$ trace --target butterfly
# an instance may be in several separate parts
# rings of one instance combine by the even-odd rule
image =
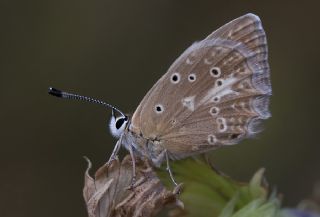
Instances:
[[[224,25],[212,33],[203,40],[195,43],[185,50],[179,58],[175,61],[164,75],[158,80],[141,101],[136,110],[131,117],[125,114],[115,107],[107,103],[91,98],[65,92],[50,87],[49,93],[56,96],[84,100],[99,103],[112,108],[112,115],[109,125],[111,134],[118,139],[110,159],[113,160],[122,146],[129,150],[132,157],[133,165],[135,165],[135,157],[150,159],[154,166],[159,167],[165,160],[171,178],[176,185],[169,164],[169,160],[177,160],[214,150],[222,146],[234,145],[246,138],[252,137],[261,131],[260,123],[271,116],[268,107],[271,94],[270,72],[268,61],[268,52],[266,36],[259,17],[253,14],[246,14]]]

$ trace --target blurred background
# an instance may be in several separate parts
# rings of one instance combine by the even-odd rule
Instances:
[[[213,160],[219,169],[239,181],[247,181],[260,167],[265,167],[267,179],[271,187],[284,194],[283,202],[285,206],[295,206],[301,199],[309,196],[315,183],[320,180],[319,91],[320,5],[315,1],[305,1],[301,4],[281,1],[205,1],[141,0],[137,1],[83,0],[34,0],[28,1],[2,0],[0,4],[1,34],[0,94],[1,98],[0,117],[1,152],[0,211],[2,217],[74,216],[83,217],[87,216],[82,196],[83,176],[86,164],[82,156],[86,155],[94,162],[94,169],[103,164],[110,155],[115,141],[109,133],[106,125],[111,112],[97,105],[61,100],[47,95],[47,87],[52,86],[108,101],[126,112],[133,112],[144,95],[184,50],[196,40],[200,40],[225,23],[250,11],[260,16],[268,38],[273,91],[271,104],[272,118],[265,123],[265,131],[253,140],[247,140],[238,145],[218,150],[213,153]]]

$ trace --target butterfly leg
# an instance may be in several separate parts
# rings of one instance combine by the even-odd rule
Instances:
[[[129,150],[132,161],[132,179],[130,188],[133,189],[136,179],[136,170],[135,159],[132,147],[133,146],[129,145]]]
[[[109,159],[107,163],[108,164],[110,164],[116,157],[120,149],[121,145],[121,143],[122,139],[120,138],[117,142]]]
[[[165,152],[167,164],[167,168],[166,169],[168,172],[172,181],[176,187],[178,185],[175,180],[172,173],[169,163],[169,159],[168,155],[167,150]]]

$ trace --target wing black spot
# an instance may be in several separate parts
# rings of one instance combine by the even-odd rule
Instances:
[[[213,100],[215,102],[219,102],[219,97],[214,97]]]
[[[173,75],[172,80],[176,82],[178,80],[178,76],[177,75]]]
[[[180,79],[180,75],[177,71],[176,73],[172,74],[171,78],[171,82],[174,84],[175,84],[179,83]]]
[[[210,72],[211,76],[215,77],[219,77],[221,73],[220,68],[216,67],[214,67],[210,69]]]
[[[239,134],[231,134],[230,137],[232,139],[236,139],[241,135]]]
[[[194,74],[190,74],[188,78],[190,82],[191,82],[195,81],[196,77]]]

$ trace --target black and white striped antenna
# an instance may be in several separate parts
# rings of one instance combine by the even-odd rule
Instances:
[[[75,94],[62,91],[52,87],[49,87],[48,93],[51,95],[58,97],[58,98],[71,99],[77,100],[84,101],[92,103],[100,104],[106,107],[108,107],[112,109],[112,114],[114,110],[118,112],[125,117],[126,117],[126,115],[118,109],[112,105],[103,101],[89,97]]]

